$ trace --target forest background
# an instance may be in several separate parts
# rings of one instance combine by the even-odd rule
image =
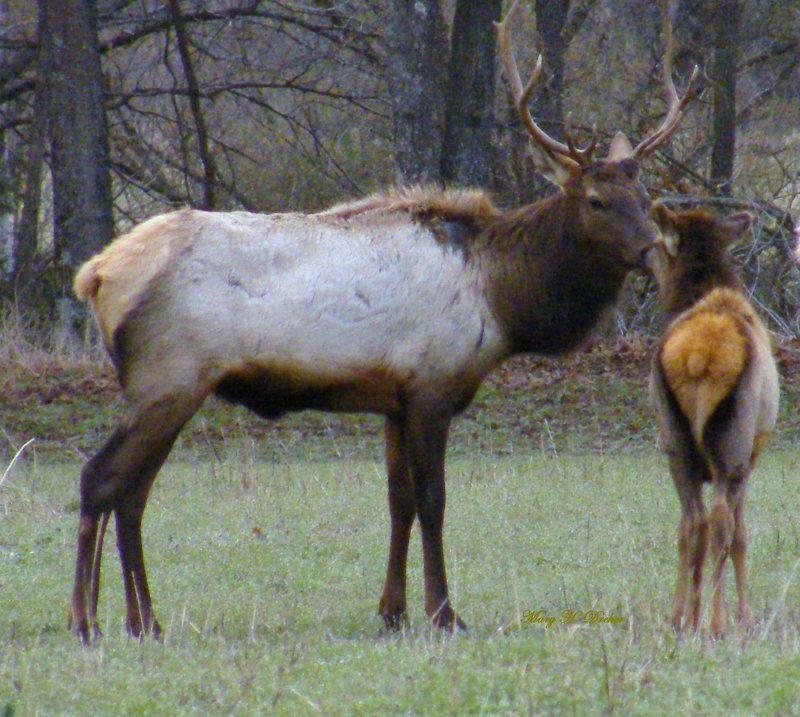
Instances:
[[[381,422],[374,417],[296,413],[275,424],[210,399],[183,433],[150,501],[146,541],[166,641],[138,643],[125,638],[121,577],[108,543],[102,602],[104,641],[87,651],[66,633],[66,611],[72,576],[80,467],[117,426],[123,404],[114,372],[70,294],[74,268],[118,234],[150,216],[182,205],[221,210],[310,211],[399,182],[483,186],[507,208],[555,191],[533,172],[527,140],[498,72],[493,23],[509,6],[500,0],[0,0],[0,598],[0,711],[4,715],[65,714],[603,714],[799,715],[800,613],[797,438],[800,434],[800,277],[793,253],[800,196],[800,0],[684,0],[675,7],[675,81],[681,93],[695,63],[701,68],[698,91],[672,141],[644,163],[644,181],[654,194],[673,205],[755,213],[753,232],[735,249],[745,283],[775,334],[783,390],[778,428],[748,492],[755,633],[726,641],[679,640],[665,621],[673,576],[678,509],[647,396],[649,353],[660,326],[651,283],[634,276],[599,340],[568,359],[518,358],[494,371],[451,433],[448,484],[448,572],[471,633],[456,640],[428,633],[422,609],[422,563],[416,538],[409,559],[410,630],[383,637],[374,612],[388,522],[376,509],[384,499]],[[660,124],[665,107],[660,87],[661,3],[642,0],[523,0],[512,30],[523,77],[541,51],[545,76],[531,109],[549,133],[562,139],[567,125],[584,142],[595,124],[602,146],[620,129],[637,142]],[[520,623],[525,610],[599,609],[626,616],[626,624],[542,629]]]
[[[525,133],[511,107],[497,64],[493,21],[509,8],[500,0],[204,0],[0,0],[0,298],[6,323],[75,325],[70,286],[75,267],[133,224],[172,207],[261,211],[312,210],[398,182],[483,186],[505,207],[535,200],[552,190],[533,171]],[[793,260],[793,216],[800,208],[800,1],[790,0],[686,0],[672,4],[676,39],[675,76],[680,91],[695,63],[702,69],[699,90],[672,142],[645,165],[645,182],[660,198],[678,205],[709,205],[721,211],[748,209],[758,215],[750,242],[736,248],[746,282],[774,331],[790,339],[800,332],[797,268]],[[566,127],[585,140],[595,125],[602,145],[619,129],[637,142],[660,121],[664,108],[660,82],[662,4],[637,0],[525,0],[512,32],[524,76],[541,51],[546,72],[531,109],[548,133],[563,139]],[[647,282],[634,279],[608,331],[653,333],[656,311]]]

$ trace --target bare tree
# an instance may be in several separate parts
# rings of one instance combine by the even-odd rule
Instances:
[[[568,47],[568,39],[565,32],[571,0],[536,0],[536,14],[537,28],[546,63],[545,67],[547,92],[539,93],[533,106],[536,116],[541,118],[541,126],[549,135],[564,139],[564,113],[563,104],[564,92],[565,54]]]
[[[500,19],[502,0],[458,0],[455,9],[452,32],[449,80],[446,99],[445,129],[442,154],[442,177],[444,181],[465,185],[487,186],[490,175],[490,153],[492,133],[494,128],[495,36],[493,23]]]
[[[71,283],[68,272],[98,251],[109,241],[113,233],[111,184],[109,170],[109,155],[104,108],[103,83],[97,37],[95,0],[39,0],[40,66],[49,131],[54,204],[54,253],[56,266],[65,269],[60,292],[66,294]]]
[[[34,264],[38,250],[39,217],[41,202],[41,189],[43,174],[45,169],[46,117],[47,110],[44,99],[43,85],[39,85],[35,94],[33,114],[30,126],[24,161],[24,184],[22,192],[22,207],[15,237],[13,256],[13,271],[14,293],[16,298],[24,301],[26,293],[33,285],[36,280],[36,274]]]
[[[715,41],[711,77],[713,84],[713,134],[711,158],[710,178],[717,191],[725,195],[731,195],[735,154],[736,132],[736,94],[740,6],[739,0],[717,0],[714,4]]]
[[[440,180],[444,119],[444,94],[446,78],[447,36],[439,0],[390,0],[387,12],[386,35],[389,47],[387,62],[387,83],[393,103],[393,121],[396,170],[400,179],[407,182],[428,182]]]

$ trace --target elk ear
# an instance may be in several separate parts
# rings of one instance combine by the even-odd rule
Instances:
[[[619,161],[633,157],[633,148],[630,142],[622,132],[617,132],[610,145],[607,160],[612,161]]]
[[[656,202],[651,209],[651,217],[658,227],[662,231],[674,226],[676,218],[675,214],[671,211],[663,204],[659,202]]]
[[[668,254],[672,257],[676,257],[678,252],[679,240],[679,234],[676,224],[677,216],[664,205],[660,203],[656,203],[651,210],[651,216],[658,228],[660,236],[658,240],[664,247]]]
[[[743,239],[750,229],[753,223],[753,216],[749,213],[744,212],[731,215],[722,220],[721,224],[728,235],[730,243]]]

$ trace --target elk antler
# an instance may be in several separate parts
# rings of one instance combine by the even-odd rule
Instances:
[[[567,133],[567,144],[557,141],[540,128],[531,115],[527,105],[534,87],[540,76],[542,67],[542,57],[539,55],[531,77],[523,87],[509,38],[508,23],[518,8],[519,0],[515,1],[502,21],[495,23],[498,35],[499,47],[505,72],[515,106],[522,120],[532,137],[545,153],[548,159],[573,173],[577,170],[590,164],[592,154],[596,146],[596,134],[588,146],[581,149],[575,147],[572,137]]]
[[[696,79],[700,69],[695,66],[683,97],[679,99],[672,76],[672,60],[674,48],[674,42],[672,32],[672,15],[675,9],[670,0],[665,0],[663,31],[665,47],[662,63],[662,71],[664,87],[668,106],[668,111],[660,127],[652,134],[640,142],[633,151],[632,158],[638,160],[653,153],[656,149],[666,142],[674,132],[681,118],[684,108],[694,95]]]

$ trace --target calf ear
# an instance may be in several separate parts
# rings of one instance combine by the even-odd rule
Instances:
[[[754,220],[753,215],[747,212],[743,212],[727,216],[721,223],[726,232],[730,237],[730,241],[734,242],[744,238],[750,230]]]
[[[651,216],[658,228],[659,234],[659,241],[664,247],[669,255],[676,257],[678,252],[679,234],[676,225],[676,215],[671,211],[662,203],[657,203],[652,207]]]
[[[657,201],[652,207],[651,212],[651,217],[657,225],[659,229],[663,231],[675,225],[676,218],[674,213],[668,209],[665,205]]]

